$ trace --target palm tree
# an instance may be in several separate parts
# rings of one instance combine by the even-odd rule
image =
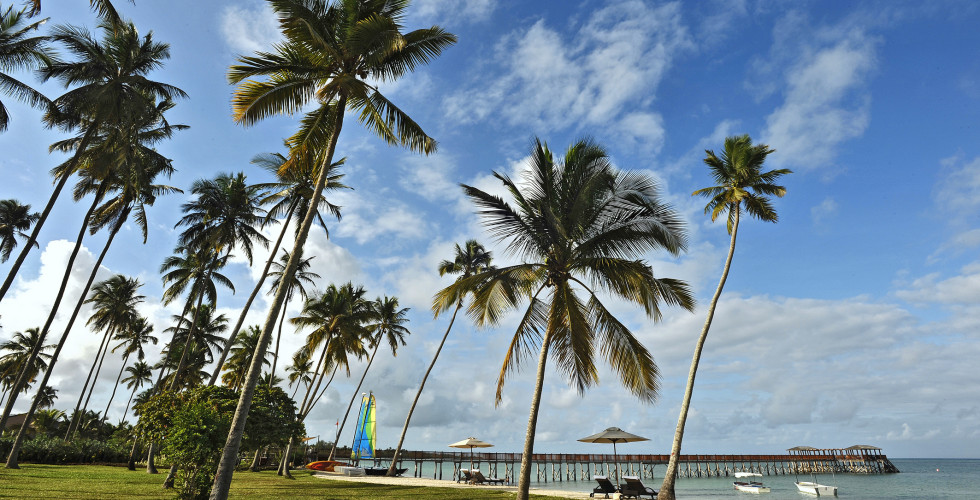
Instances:
[[[148,109],[160,109],[154,104],[158,98],[167,101],[174,97],[186,97],[185,92],[173,86],[150,80],[145,76],[169,57],[169,46],[152,41],[152,32],[140,38],[135,27],[130,23],[124,26],[102,25],[103,41],[96,40],[86,30],[69,26],[56,26],[52,39],[65,45],[70,53],[78,57],[78,61],[54,62],[41,71],[45,80],[53,78],[60,80],[66,85],[81,84],[55,100],[45,116],[47,124],[69,130],[81,128],[83,133],[73,147],[75,152],[70,160],[59,168],[56,186],[30,236],[0,288],[0,301],[5,295],[60,193],[69,178],[83,162],[92,160],[90,144],[111,128],[132,128],[131,123],[144,115]],[[47,322],[42,329],[42,338],[46,336],[62,298],[86,228],[95,210],[96,204],[87,213],[66,267],[66,271]],[[6,424],[13,402],[11,397],[0,416],[0,429]],[[107,251],[110,238],[99,258],[96,269]],[[23,377],[19,377],[14,387],[19,391],[23,383]],[[81,296],[85,296],[93,278],[91,276]],[[19,450],[18,440],[10,452],[12,456]],[[60,350],[56,349],[52,359],[57,360]],[[16,465],[16,460],[8,458],[8,464]],[[71,321],[79,311],[77,305]]]
[[[229,255],[236,248],[240,248],[251,265],[253,241],[267,247],[268,241],[258,230],[263,222],[261,206],[262,192],[258,187],[247,185],[244,173],[233,174],[220,173],[215,179],[199,179],[194,182],[191,191],[196,197],[180,207],[185,214],[175,227],[187,227],[180,235],[179,246],[191,248],[211,248],[218,254]]]
[[[294,399],[296,394],[301,386],[305,384],[308,385],[312,382],[312,363],[307,352],[301,350],[293,356],[293,363],[285,369],[288,374],[287,378],[289,387],[297,386],[290,398]]]
[[[174,317],[178,319],[176,327],[165,331],[179,332],[189,312],[194,312],[189,321],[188,337],[194,337],[193,327],[198,324],[197,312],[204,311],[204,306],[215,304],[217,295],[216,282],[234,291],[234,286],[228,278],[219,272],[227,262],[229,256],[220,257],[213,248],[192,249],[184,247],[178,247],[177,254],[166,258],[160,270],[164,273],[163,281],[166,288],[163,295],[163,304],[168,304],[177,298],[187,290],[187,297],[182,314]],[[186,349],[191,343],[182,344],[186,347],[179,359],[186,359]],[[182,370],[182,363],[178,362],[176,370]],[[176,338],[172,338],[170,345],[175,345]],[[159,378],[164,374],[162,367]],[[180,378],[178,374],[173,380]]]
[[[0,200],[0,263],[7,261],[11,253],[17,246],[17,237],[28,239],[26,232],[39,218],[40,214],[30,212],[30,205],[23,205],[13,199]],[[36,241],[34,246],[38,246]]]
[[[211,303],[203,303],[197,308],[190,310],[187,316],[193,318],[194,324],[187,318],[181,319],[174,315],[178,326],[170,327],[164,331],[171,334],[171,340],[164,349],[161,365],[172,373],[166,378],[171,382],[163,384],[172,388],[181,385],[187,387],[196,386],[198,383],[189,383],[188,380],[198,380],[200,374],[194,373],[191,379],[185,379],[183,369],[189,369],[191,361],[197,364],[197,369],[202,369],[208,364],[214,362],[214,354],[222,349],[226,342],[223,335],[227,330],[228,318],[223,314],[216,315],[216,308]]]
[[[225,349],[221,354],[208,385],[213,385],[217,382],[219,374],[242,326],[254,300],[262,288],[284,238],[289,225],[295,216],[301,216],[306,213],[313,195],[312,188],[316,181],[321,163],[314,158],[305,158],[312,161],[293,162],[291,167],[287,169],[282,168],[289,160],[280,153],[269,153],[254,156],[252,162],[276,177],[277,181],[272,183],[261,183],[256,186],[267,194],[261,201],[262,205],[271,204],[266,214],[266,224],[282,216],[282,227],[259,279],[243,307],[238,320],[232,329]],[[324,191],[347,188],[341,181],[344,175],[336,172],[343,163],[343,159],[330,165]],[[340,207],[329,202],[321,195],[317,210],[324,209],[329,210],[339,221],[341,217]],[[326,225],[318,210],[317,219],[328,234]]]
[[[42,20],[26,25],[22,23],[27,17],[24,10],[15,11],[11,5],[6,11],[0,12],[0,69],[7,71],[18,69],[31,69],[48,64],[52,61],[52,54],[47,46],[47,38],[43,36],[29,37],[29,32],[37,29],[48,20]],[[43,94],[5,73],[0,71],[0,90],[11,95],[35,107],[50,105],[50,101]],[[5,106],[0,100],[0,132],[7,130],[10,117]]]
[[[120,17],[113,5],[109,0],[89,0],[91,8],[95,11],[98,16],[107,22],[116,23],[118,24],[122,22]],[[26,3],[30,5],[31,9],[28,15],[33,16],[37,15],[41,9],[41,0],[26,0]],[[130,0],[131,4],[136,2],[134,0]]]
[[[384,298],[378,298],[370,304],[373,314],[373,322],[367,326],[375,334],[371,339],[369,347],[373,348],[369,361],[353,394],[346,411],[343,420],[338,427],[334,442],[327,460],[333,460],[339,437],[345,425],[353,404],[360,390],[364,380],[383,341],[387,341],[393,356],[396,356],[399,344],[403,346],[407,343],[403,340],[411,332],[403,325],[408,322],[407,316],[408,308],[399,308],[398,298],[385,296]]]
[[[122,381],[125,385],[127,389],[131,389],[131,395],[128,401],[120,422],[125,421],[125,419],[133,399],[138,389],[152,381],[152,369],[149,364],[141,360],[126,368],[125,371],[129,374]]]
[[[779,217],[768,196],[785,196],[786,188],[775,183],[781,176],[793,172],[787,168],[762,172],[762,168],[768,155],[776,151],[767,145],[753,145],[749,135],[727,137],[720,159],[712,150],[707,150],[704,162],[708,167],[717,185],[695,191],[692,195],[708,198],[705,213],[711,213],[711,220],[715,221],[722,214],[727,215],[727,228],[730,235],[729,249],[721,278],[708,308],[707,316],[696,346],[672,446],[671,457],[658,498],[662,500],[674,500],[677,458],[680,453],[684,430],[692,396],[695,378],[702,351],[717,304],[727,279],[733,258],[741,211],[759,220],[776,223]]]
[[[286,297],[282,307],[282,313],[280,318],[273,357],[271,373],[275,375],[276,371],[283,325],[286,315],[288,302],[292,300],[294,293],[298,291],[304,301],[309,298],[304,284],[312,286],[316,286],[314,280],[322,277],[316,273],[309,271],[313,257],[300,260],[286,293]],[[271,285],[270,294],[274,293],[279,287],[284,275],[284,271],[290,259],[289,251],[284,250],[278,262],[273,263],[269,276],[273,278]],[[261,329],[256,327],[260,333]],[[258,337],[256,337],[256,346]]]
[[[255,351],[255,348],[262,330],[256,325],[253,325],[244,333],[238,336],[233,347],[231,349],[231,354],[224,366],[225,374],[222,378],[222,381],[226,386],[235,390],[240,390],[245,378],[247,370],[251,363],[251,358]],[[269,362],[267,358],[264,364],[268,366]]]
[[[144,346],[150,343],[157,345],[158,338],[152,335],[153,326],[144,316],[136,316],[127,326],[125,330],[117,334],[115,339],[122,341],[113,348],[112,353],[122,348],[123,361],[103,416],[104,423],[128,362],[130,356],[135,353],[139,363],[145,359]]]
[[[142,284],[138,279],[117,274],[93,286],[91,296],[84,302],[93,305],[93,313],[86,324],[96,331],[104,331],[103,339],[97,352],[75,408],[66,439],[70,440],[77,427],[77,422],[73,417],[83,414],[86,409],[106,355],[113,336],[120,332],[133,322],[137,316],[136,308],[146,297],[137,293]],[[88,389],[88,398],[84,397]]]
[[[311,199],[319,200],[322,192],[347,110],[359,111],[359,120],[390,144],[400,144],[427,154],[435,150],[436,144],[413,120],[373,86],[370,81],[393,81],[437,56],[456,41],[456,37],[436,26],[403,34],[401,24],[409,0],[342,0],[336,4],[321,0],[269,0],[277,15],[286,41],[275,46],[274,53],[261,52],[252,57],[243,57],[229,71],[229,82],[238,85],[233,100],[233,113],[237,122],[247,126],[272,115],[295,112],[314,102],[317,108],[305,114],[299,131],[290,138],[291,157],[298,160],[307,155],[322,155],[321,169]],[[287,291],[282,285],[278,290],[264,324],[262,337],[239,402],[217,472],[210,498],[224,500],[227,496],[253,393],[261,372],[258,361],[262,359]],[[315,215],[312,205],[302,220],[284,276],[284,284],[291,281]],[[251,78],[266,77],[263,82]]]
[[[49,386],[45,386],[39,394],[39,400],[38,407],[45,409],[50,409],[54,404],[57,398],[57,394],[58,390],[54,388]]]
[[[505,311],[518,308],[525,299],[530,302],[513,338],[498,379],[496,401],[500,403],[505,379],[536,349],[540,350],[518,487],[518,499],[527,499],[535,433],[548,355],[580,393],[599,382],[594,358],[599,353],[617,374],[625,387],[642,401],[652,401],[657,397],[659,373],[652,356],[640,341],[601,303],[599,293],[641,305],[648,316],[659,320],[661,302],[690,309],[694,301],[685,282],[657,277],[641,257],[651,250],[665,250],[674,255],[686,249],[683,222],[668,205],[660,201],[653,180],[642,174],[614,170],[603,147],[586,139],[569,146],[563,159],[555,158],[547,146],[535,140],[528,170],[521,187],[506,176],[495,172],[513,199],[515,206],[474,187],[463,185],[465,194],[477,205],[484,223],[498,241],[507,242],[507,249],[525,260],[521,264],[488,270],[450,286],[436,295],[437,308],[448,309],[470,286],[477,286],[469,313],[479,326],[495,325]]]
[[[30,354],[41,341],[40,336],[40,328],[28,328],[22,332],[15,332],[11,339],[0,344],[0,352],[7,352],[0,357],[0,383],[3,387],[5,398],[14,385],[15,380],[19,373],[23,372]],[[51,355],[44,352],[55,348],[55,344],[49,344],[37,350],[39,354],[35,357],[33,364],[27,372],[28,384],[33,382],[39,373],[46,370],[50,359]],[[23,390],[27,390],[30,385],[26,385]]]
[[[444,276],[448,274],[460,275],[456,281],[467,280],[474,275],[492,269],[492,254],[475,240],[468,240],[462,248],[457,242],[455,246],[455,258],[451,261],[443,259],[438,268],[440,276]],[[387,475],[394,476],[397,462],[413,414],[427,380],[439,356],[449,334],[466,295],[472,292],[472,289],[461,291],[455,301],[455,308],[448,326],[434,355],[423,377],[406,417],[401,434],[392,459]],[[434,308],[436,318],[444,310],[440,308]]]
[[[89,148],[89,143],[108,126],[117,125],[132,119],[134,109],[150,107],[158,100],[168,101],[178,97],[186,97],[186,93],[174,86],[148,79],[147,75],[169,57],[169,45],[152,41],[152,31],[141,38],[133,23],[119,24],[102,23],[103,41],[96,40],[86,29],[69,26],[57,26],[49,38],[65,46],[68,52],[77,57],[75,61],[54,61],[41,69],[42,80],[58,79],[66,86],[76,84],[80,85],[54,100],[45,115],[47,125],[70,131],[76,129],[83,130],[74,148],[75,153],[61,169],[53,191],[25,246],[16,259],[0,289],[0,301],[5,296],[30,249],[35,244],[39,232],[70,176],[75,173],[82,156]]]

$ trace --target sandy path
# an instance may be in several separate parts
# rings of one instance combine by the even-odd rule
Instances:
[[[471,485],[452,481],[410,477],[361,476],[346,476],[338,473],[322,472],[314,472],[314,477],[331,480],[412,486],[420,486],[450,488],[473,488],[490,489],[513,492],[517,492],[517,487],[513,485],[509,486]],[[531,487],[530,494],[573,499],[585,499],[589,498],[588,492],[565,491],[548,489],[542,489]]]

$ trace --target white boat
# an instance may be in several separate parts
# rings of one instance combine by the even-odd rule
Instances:
[[[764,486],[761,482],[753,481],[735,481],[733,483],[735,490],[752,493],[767,493],[772,490],[768,487]],[[757,477],[761,477],[761,474],[748,472],[735,472],[735,478]]]
[[[818,496],[837,496],[837,486],[830,486],[819,484],[815,482],[801,482],[797,481],[795,484],[800,492],[811,494]]]

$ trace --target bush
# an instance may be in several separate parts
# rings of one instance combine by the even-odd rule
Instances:
[[[23,443],[19,457],[19,461],[46,464],[80,464],[103,463],[125,463],[128,459],[130,450],[124,443],[114,442],[106,442],[89,439],[77,439],[71,442],[67,442],[58,437],[38,436]],[[14,437],[0,439],[0,454],[7,456],[13,446]]]

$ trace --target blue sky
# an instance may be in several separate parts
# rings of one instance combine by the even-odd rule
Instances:
[[[334,196],[345,217],[330,224],[330,239],[316,231],[308,247],[323,286],[353,280],[372,295],[395,295],[412,310],[409,343],[395,357],[381,352],[365,384],[378,395],[379,444],[394,446],[409,402],[448,321],[428,313],[433,292],[449,283],[434,271],[456,243],[477,237],[503,262],[514,260],[486,235],[458,183],[499,190],[491,171],[519,174],[533,136],[559,151],[586,135],[605,145],[619,168],[646,171],[687,222],[690,242],[686,255],[647,255],[657,275],[688,280],[700,305],[693,314],[671,309],[657,325],[626,304],[612,306],[654,354],[663,375],[661,397],[653,406],[637,403],[604,368],[600,385],[581,397],[554,371],[546,379],[536,452],[595,451],[576,439],[613,425],[652,438],[627,450],[639,453],[668,453],[693,349],[729,243],[723,224],[712,224],[691,192],[712,183],[701,160],[705,149],[720,149],[726,135],[748,134],[776,149],[766,166],[791,169],[785,198],[776,201],[779,224],[747,222],[742,227],[732,271],[702,358],[683,450],[687,453],[774,453],[799,444],[828,448],[870,443],[897,457],[975,457],[980,441],[980,306],[980,222],[975,215],[980,204],[980,59],[976,58],[978,9],[972,2],[718,2],[417,0],[409,10],[408,29],[437,24],[459,35],[459,42],[431,65],[382,89],[440,142],[439,152],[426,158],[386,146],[349,119],[337,151],[348,158],[345,182],[355,189]],[[231,122],[226,69],[240,55],[267,48],[278,37],[272,13],[260,1],[156,1],[117,2],[118,9],[156,39],[172,44],[172,58],[152,77],[179,86],[191,95],[171,112],[171,121],[192,126],[159,148],[179,170],[169,183],[186,190],[198,178],[242,170],[255,182],[268,180],[248,161],[258,153],[282,151],[282,139],[294,131],[296,117],[278,117],[246,129]],[[502,405],[493,407],[494,383],[515,323],[510,317],[498,328],[483,331],[458,321],[415,415],[406,446],[436,451],[471,434],[496,445],[499,452],[521,449],[534,372],[526,368],[508,380]],[[64,196],[41,233],[41,250],[31,254],[10,296],[0,304],[0,340],[44,321],[84,209]],[[62,135],[39,126],[39,113],[3,95],[13,117],[9,130],[0,135],[0,198],[15,198],[40,210],[51,191],[49,169],[64,159],[46,151]],[[101,279],[117,272],[141,278],[147,299],[143,312],[154,320],[159,335],[179,306],[162,306],[159,265],[177,242],[174,226],[187,195],[174,195],[150,209],[150,240],[143,246],[134,226],[124,229],[103,265]],[[74,403],[99,337],[77,325],[53,377],[62,409]],[[338,378],[307,423],[310,435],[327,436],[355,386]],[[239,292],[221,294],[218,306],[234,320],[258,272],[239,259],[227,269]],[[45,0],[42,17],[95,28],[94,17],[83,0]],[[90,237],[73,278],[75,299],[105,235]],[[100,382],[110,387],[122,360],[110,359]],[[52,97],[64,90],[18,73]],[[291,353],[303,336],[295,333],[282,341]],[[105,405],[108,390],[93,397],[95,409]],[[251,325],[265,317],[260,306],[249,315]],[[353,365],[355,383],[364,364]]]

